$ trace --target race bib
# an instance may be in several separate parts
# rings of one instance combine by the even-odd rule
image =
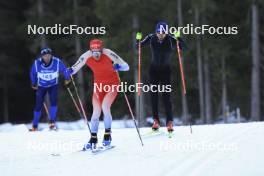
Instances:
[[[58,76],[58,72],[55,72],[51,73],[38,73],[38,78],[46,81],[50,81],[55,79],[58,78],[59,74]]]

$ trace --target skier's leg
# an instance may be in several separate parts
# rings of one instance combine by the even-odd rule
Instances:
[[[49,110],[50,114],[50,123],[55,123],[56,119],[57,107],[57,101],[58,89],[57,85],[50,87],[48,90],[50,101],[51,106],[50,106]]]
[[[103,145],[105,146],[110,145],[112,139],[111,136],[111,130],[112,120],[111,109],[110,109],[112,104],[114,101],[117,95],[117,91],[115,90],[112,92],[108,92],[104,97],[102,104],[102,108],[104,115],[105,135],[104,133]]]
[[[91,133],[97,133],[98,131],[99,122],[99,118],[101,114],[101,109],[102,111],[101,106],[100,98],[99,96],[100,92],[94,92],[93,94],[92,101],[93,107],[93,111],[91,119]]]
[[[33,129],[37,129],[39,121],[41,114],[41,110],[43,106],[44,98],[44,97],[46,93],[46,88],[39,87],[37,91],[36,92],[36,102],[34,110],[34,116],[32,124],[33,122]]]
[[[158,110],[158,92],[152,92],[150,93],[151,95],[151,100],[153,119],[159,119]]]
[[[164,105],[167,118],[166,120],[166,124],[168,131],[173,131],[173,127],[172,123],[173,125],[172,107],[170,92],[164,92],[162,93],[163,103]],[[163,86],[170,85],[171,85],[171,74],[169,70],[169,69],[163,73],[162,76],[162,84]]]
[[[101,114],[101,106],[100,97],[100,92],[94,92],[92,97],[93,111],[91,119],[91,137],[88,143],[84,145],[83,150],[87,150],[94,149],[96,148],[97,141],[98,143],[97,135],[99,123],[99,118]]]
[[[151,101],[152,109],[153,118],[155,121],[155,119],[159,121],[158,105],[158,92],[150,92],[151,97]],[[153,85],[157,86],[159,83],[159,77],[156,73],[156,71],[151,68],[149,73],[150,77],[150,84]]]
[[[165,108],[167,119],[166,121],[169,122],[167,121],[171,121],[173,120],[172,115],[172,106],[171,101],[170,92],[164,92],[162,93],[163,103]]]
[[[110,92],[106,94],[103,100],[102,104],[102,108],[104,116],[104,121],[105,129],[111,129],[112,120],[111,109],[110,109],[112,104],[114,101],[117,95],[117,91],[113,91],[115,92]]]
[[[154,130],[158,130],[160,126],[159,123],[160,123],[159,121],[158,104],[158,93],[157,91],[155,92],[150,92],[151,97],[151,101],[153,117],[154,123],[153,121],[152,129]],[[150,77],[150,84],[156,86],[160,85],[159,84],[159,75],[157,74],[157,70],[156,70],[152,68],[150,68],[150,73],[149,71]]]

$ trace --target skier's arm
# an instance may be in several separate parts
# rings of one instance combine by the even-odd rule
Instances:
[[[114,69],[120,71],[127,71],[129,70],[129,66],[124,60],[111,50],[109,49],[103,49],[103,53],[106,55],[113,61]]]
[[[60,60],[59,61],[59,72],[63,74],[65,80],[70,80],[70,75],[64,63]]]
[[[142,47],[143,47],[149,44],[151,39],[154,34],[150,34],[148,35],[140,42]],[[137,41],[136,45],[138,49],[139,42]]]
[[[36,61],[35,61],[32,66],[31,68],[30,77],[32,86],[36,86],[37,84],[37,76],[36,65]]]
[[[71,67],[72,71],[71,75],[72,73],[72,75],[76,73],[84,66],[87,61],[88,58],[92,56],[92,54],[90,50],[88,50],[88,51],[81,55],[76,63]]]
[[[184,51],[186,51],[188,48],[185,41],[184,42],[183,38],[179,37],[176,39],[174,36],[170,35],[169,36],[171,39],[172,44],[172,48],[176,48],[177,39],[179,42],[179,48]]]

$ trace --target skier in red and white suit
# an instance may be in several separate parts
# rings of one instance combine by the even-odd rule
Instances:
[[[103,142],[103,146],[110,145],[111,141],[111,131],[112,117],[110,109],[118,93],[117,90],[117,85],[119,85],[119,77],[117,71],[128,71],[129,67],[127,63],[111,50],[109,49],[103,48],[103,42],[98,39],[94,39],[90,41],[90,49],[81,55],[77,62],[71,67],[71,74],[75,74],[79,70],[85,65],[91,68],[94,75],[94,90],[92,98],[93,109],[93,113],[91,119],[91,137],[88,143],[84,146],[84,150],[91,149],[96,146],[97,141],[97,135],[99,123],[99,118],[101,114],[101,111],[103,111],[104,117],[105,132]],[[109,87],[114,88],[109,91]],[[107,85],[108,89],[104,89]]]

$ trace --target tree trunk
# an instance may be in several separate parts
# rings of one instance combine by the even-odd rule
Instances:
[[[85,95],[84,84],[84,80],[83,71],[81,70],[79,70],[77,74],[77,79],[78,87],[80,95],[80,97],[84,102],[85,100]],[[75,53],[77,59],[81,54],[81,47],[80,38],[78,34],[76,34],[75,37]],[[74,23],[75,25],[79,25],[79,17],[77,13],[78,9],[78,0],[73,0],[73,4],[74,18]]]
[[[196,40],[197,59],[197,63],[198,77],[199,93],[199,97],[200,113],[200,118],[203,119],[205,115],[204,110],[205,109],[204,104],[204,90],[203,75],[202,62],[201,45],[201,39],[200,35],[197,35]],[[199,24],[199,10],[196,6],[195,11],[195,22],[198,27]]]
[[[222,56],[221,62],[222,72],[221,70],[222,74],[222,115],[224,119],[224,122],[227,123],[227,112],[228,114],[227,109],[228,111],[227,104],[227,94],[226,79],[226,71],[225,60],[225,56]]]
[[[252,35],[251,33],[252,41],[252,66],[251,85],[251,119],[254,121],[259,121],[260,119],[260,66],[260,62],[259,35],[259,28],[258,9],[256,5],[257,4],[252,4]]]
[[[209,124],[212,123],[212,111],[211,106],[212,108],[211,101],[211,91],[210,74],[209,61],[208,52],[206,48],[204,51],[204,70],[205,78],[204,76],[205,80],[204,78],[205,84],[205,122]]]
[[[44,13],[43,12],[43,0],[38,0],[38,20],[41,22],[43,18]],[[40,35],[40,46],[41,48],[46,46],[46,38],[44,34],[42,35]]]
[[[182,97],[181,95],[182,99],[181,97],[182,101],[182,119],[184,124],[187,124],[188,122],[188,109],[187,100],[186,96],[182,90]],[[177,0],[177,10],[178,22],[178,26],[182,26],[183,25],[182,10],[182,2],[181,0]],[[184,58],[182,57],[183,71],[184,69]]]
[[[38,0],[38,20],[41,22],[43,19],[44,13],[43,0]],[[46,37],[44,33],[43,35],[40,35],[40,48],[46,47],[47,45]],[[47,107],[50,107],[50,103],[49,94],[46,94],[45,98],[45,102],[43,103],[46,103]],[[46,118],[48,122],[49,120],[48,115],[46,113]]]

